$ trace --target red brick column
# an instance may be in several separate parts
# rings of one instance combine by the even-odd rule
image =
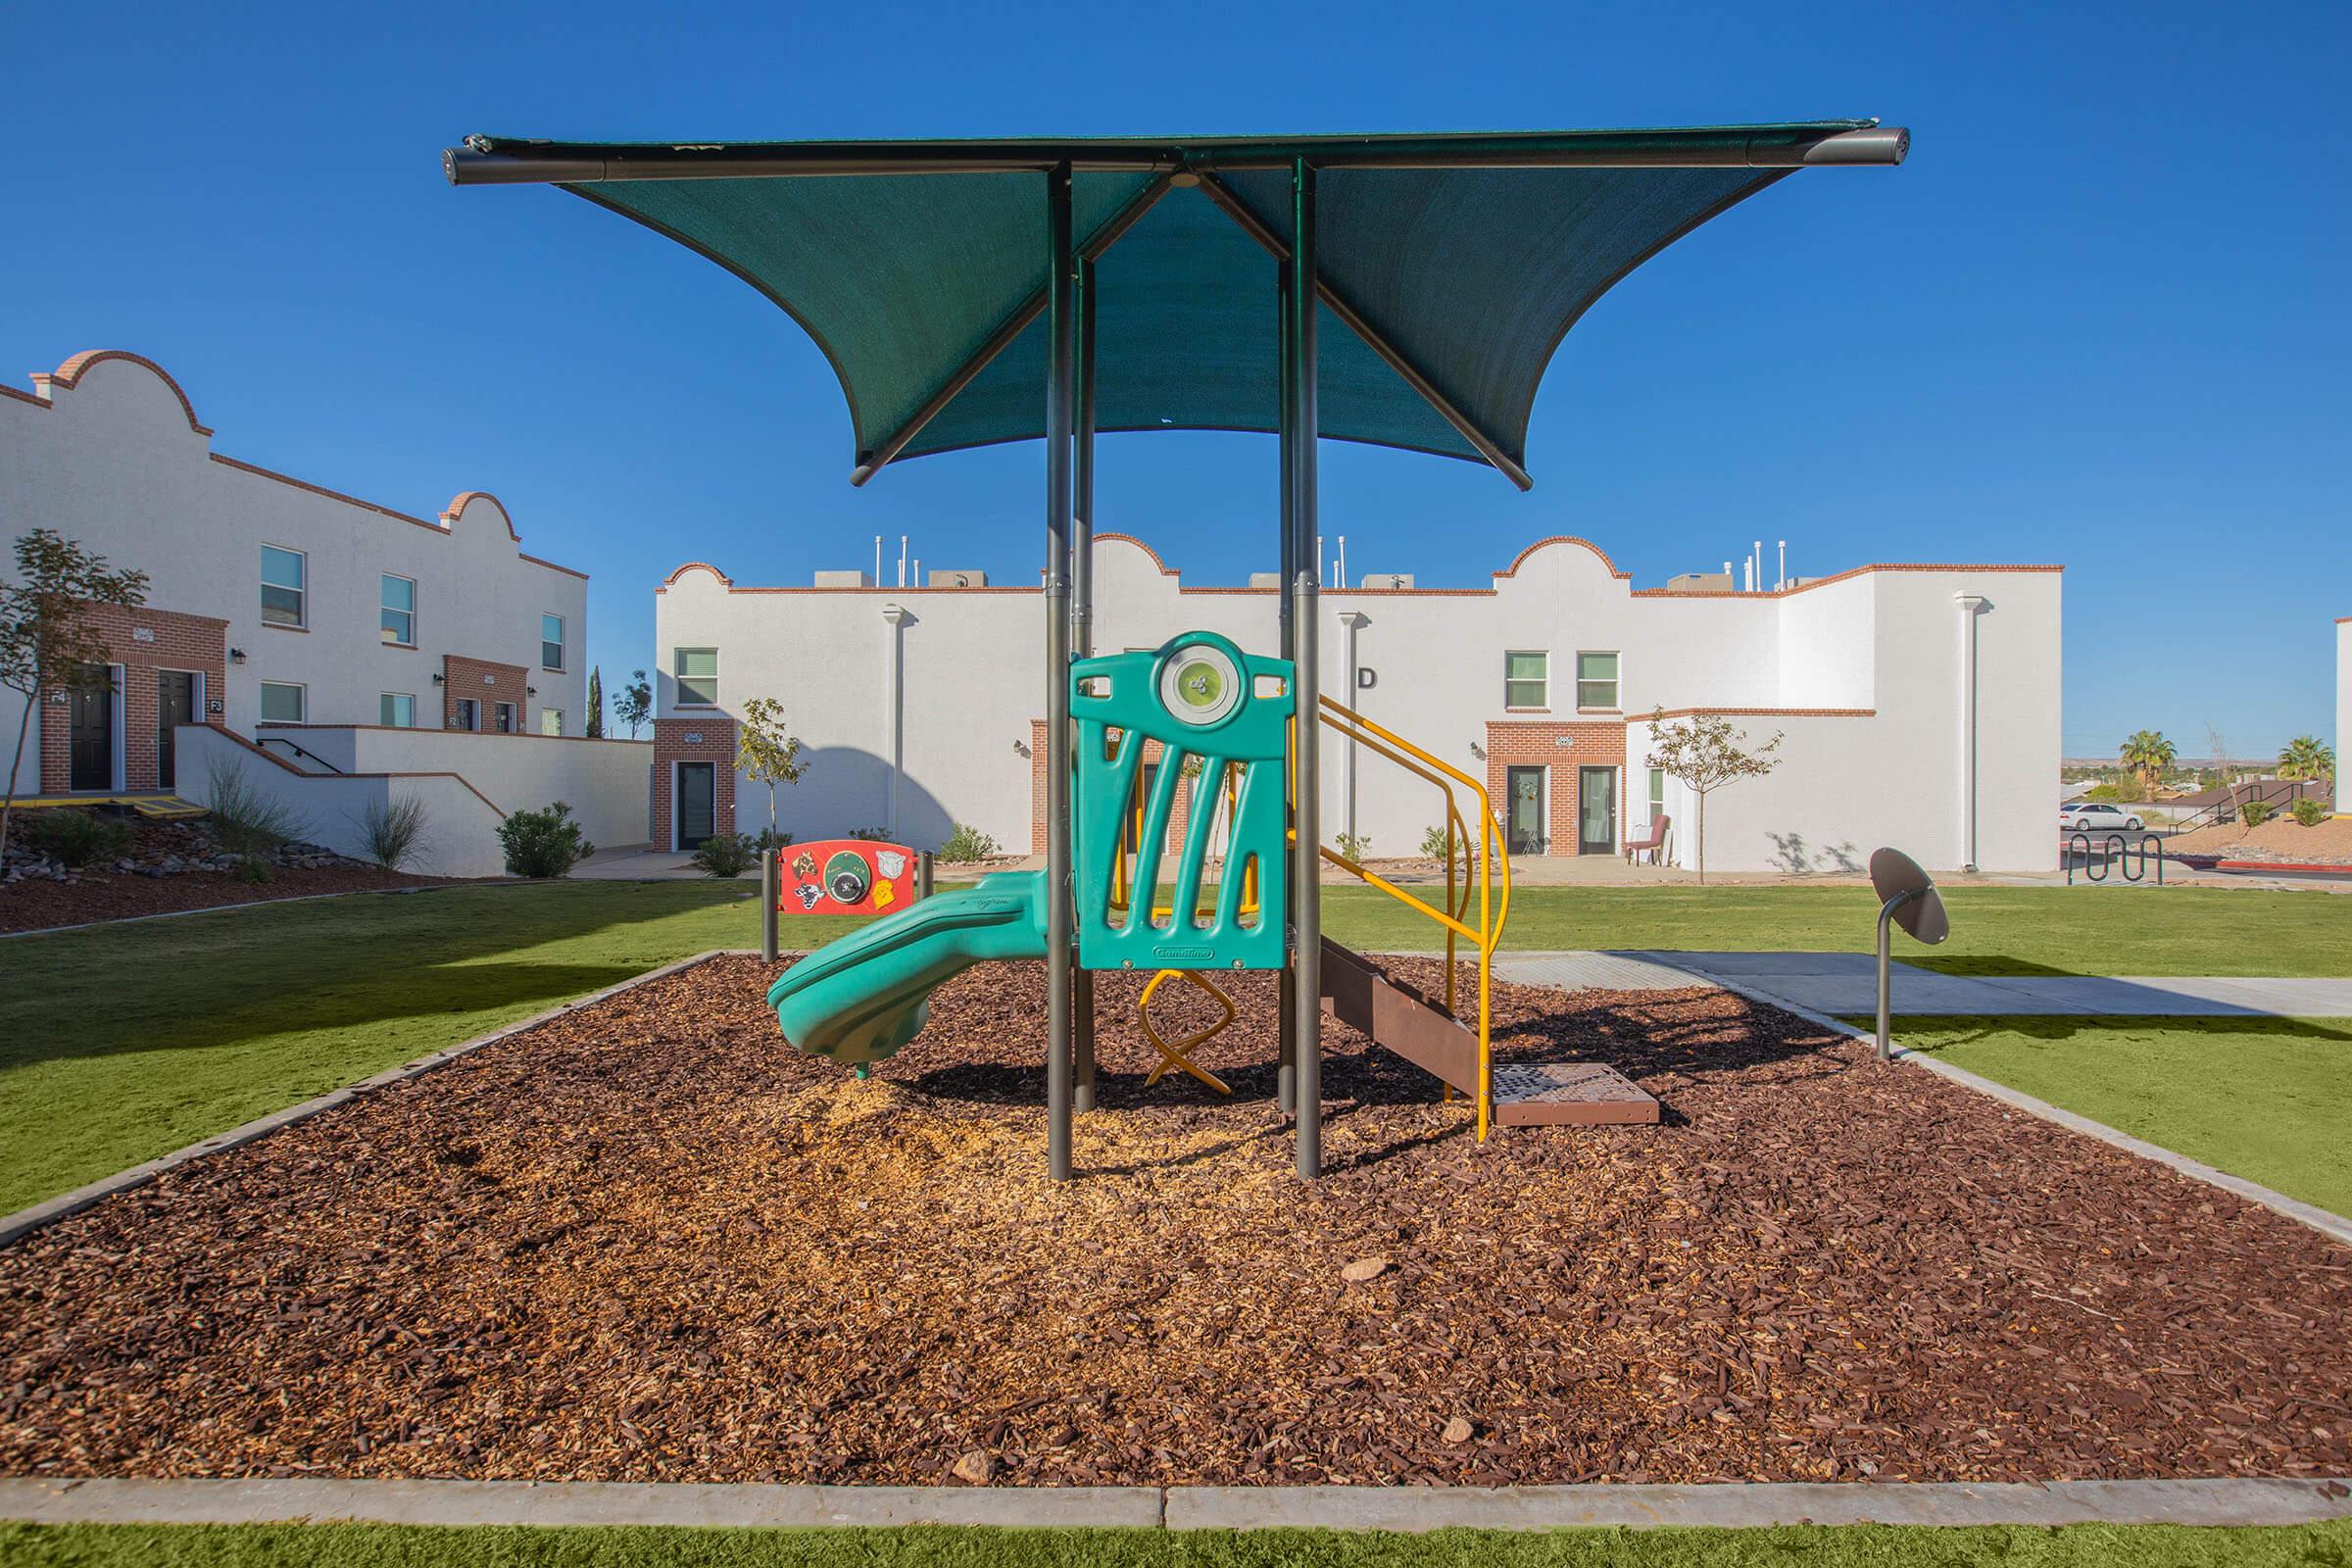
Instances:
[[[1043,855],[1046,850],[1046,771],[1049,749],[1045,744],[1046,722],[1041,718],[1032,718],[1030,743],[1031,764],[1031,855]],[[1197,777],[1181,781],[1171,808],[1168,832],[1170,846],[1180,848],[1190,820],[1192,802],[1200,778]],[[1144,762],[1156,765],[1162,758],[1164,746],[1154,739],[1145,741]]]
[[[729,715],[714,713],[706,716],[659,718],[653,721],[654,761],[652,842],[664,851],[675,846],[675,826],[672,808],[672,763],[679,760],[714,762],[714,829],[719,832],[734,832],[736,782],[734,763],[736,749],[736,721]]]
[[[1577,769],[1582,766],[1613,766],[1622,770],[1626,760],[1626,727],[1618,721],[1508,720],[1487,722],[1487,786],[1506,836],[1508,827],[1507,767],[1537,765],[1546,768],[1546,853],[1555,857],[1579,854],[1576,794]],[[1618,811],[1620,838],[1625,824],[1627,782],[1620,773]]]
[[[158,670],[183,670],[202,674],[204,707],[225,700],[225,620],[149,608],[91,607],[84,612],[107,644],[106,662],[122,666],[123,732],[117,739],[128,791],[154,791],[158,786]],[[46,699],[39,706],[39,756],[42,792],[66,793],[70,779],[70,729],[68,706]],[[194,714],[198,722],[224,723],[220,711]],[[62,693],[62,687],[46,695],[52,700]]]
[[[514,735],[528,732],[527,671],[521,666],[449,655],[444,657],[444,728],[457,726],[460,699],[471,698],[479,705],[479,730],[484,733],[495,733],[495,705],[503,702],[513,705],[514,711]]]

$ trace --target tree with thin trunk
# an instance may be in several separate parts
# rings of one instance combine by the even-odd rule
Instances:
[[[2174,765],[2178,755],[2176,746],[2159,732],[2142,728],[2127,738],[2120,750],[2119,760],[2138,777],[2141,787],[2143,800],[2150,798],[2168,770]]]
[[[629,684],[622,687],[614,703],[615,718],[629,726],[629,739],[636,739],[640,728],[650,717],[653,699],[652,687],[643,668],[633,671]]]
[[[2225,791],[2225,798],[2233,816],[2237,807],[2236,791],[2238,782],[2237,770],[2230,760],[2228,742],[2217,726],[2208,721],[2207,726],[2208,751],[2214,760],[2215,783]]]
[[[601,666],[593,665],[587,689],[587,711],[584,734],[587,738],[600,739],[605,738],[605,702],[601,680]]]
[[[806,771],[807,764],[801,760],[802,742],[787,732],[782,703],[772,698],[759,697],[745,702],[738,715],[737,768],[753,781],[766,784],[769,812],[768,842],[776,843],[776,784],[796,784]]]
[[[90,611],[100,608],[135,609],[144,604],[149,578],[143,571],[112,567],[105,558],[48,528],[36,528],[14,541],[16,582],[0,584],[0,683],[25,697],[4,799],[0,799],[0,855],[4,857],[17,781],[34,710],[53,693],[61,699],[69,689],[88,690],[88,668],[104,669],[110,650]]]
[[[1776,755],[1786,735],[1777,730],[1768,742],[1749,749],[1746,734],[1721,715],[1702,713],[1669,723],[1662,709],[1654,710],[1648,724],[1651,750],[1644,762],[1683,784],[1693,795],[1698,882],[1705,884],[1706,799],[1711,792],[1737,780],[1769,774],[1782,760]]]

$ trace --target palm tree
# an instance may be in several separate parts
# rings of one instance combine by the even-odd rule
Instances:
[[[2283,779],[2320,780],[2332,779],[2335,771],[2334,752],[2314,736],[2304,735],[2293,739],[2278,753],[2278,776]]]
[[[2160,733],[2142,728],[2124,741],[2119,760],[2139,777],[2144,794],[2152,794],[2163,775],[2174,764],[2178,749]]]

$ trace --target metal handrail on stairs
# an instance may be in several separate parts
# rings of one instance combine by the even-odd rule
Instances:
[[[1509,856],[1495,853],[1501,848],[1489,795],[1479,780],[1331,698],[1321,697],[1321,723],[1438,786],[1445,795],[1447,824],[1446,907],[1436,907],[1347,856],[1318,844],[1320,857],[1438,922],[1446,931],[1446,1011],[1454,1013],[1456,937],[1473,943],[1479,962],[1477,1137],[1483,1142],[1491,1132],[1494,1101],[1491,1048],[1492,961],[1507,918],[1510,894]],[[1476,799],[1481,831],[1477,840],[1479,913],[1475,926],[1465,919],[1471,888],[1465,883],[1456,899],[1454,844],[1471,845],[1454,787],[1466,787]],[[1493,867],[1498,858],[1501,868],[1498,888]]]
[[[329,773],[342,774],[344,770],[291,740],[281,736],[262,735],[257,738],[257,744],[263,747],[273,745],[284,746],[295,755],[309,759]]]

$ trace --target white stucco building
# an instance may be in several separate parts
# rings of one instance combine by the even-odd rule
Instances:
[[[256,781],[286,793],[321,841],[348,848],[350,819],[368,795],[422,793],[447,802],[432,868],[456,874],[494,874],[501,865],[488,835],[506,810],[564,798],[596,820],[602,843],[644,842],[648,746],[579,741],[586,720],[586,573],[523,552],[514,524],[495,496],[462,491],[436,518],[416,516],[218,453],[188,395],[164,368],[131,353],[78,354],[23,392],[0,387],[0,535],[45,526],[151,578],[143,609],[100,617],[110,643],[108,679],[46,694],[16,778],[21,794],[51,796],[173,791],[198,801],[226,742]],[[0,690],[0,732],[13,744],[24,700]]]
[[[1709,867],[1808,870],[1859,867],[1878,845],[1897,844],[1934,868],[2044,871],[2057,861],[2048,802],[2059,761],[2061,568],[2044,565],[1867,565],[1773,591],[1636,586],[1597,547],[1579,538],[1535,543],[1479,589],[1360,588],[1324,590],[1321,689],[1484,780],[1518,854],[1616,854],[1663,811],[1670,863],[1694,863],[1690,804],[1681,786],[1645,767],[1650,714],[1725,713],[1758,743],[1781,731],[1780,767],[1709,797]],[[778,791],[778,820],[803,838],[872,825],[922,846],[968,822],[1011,850],[1032,846],[1042,811],[1042,645],[1037,589],[963,581],[967,585],[879,588],[849,572],[806,588],[745,587],[700,562],[679,567],[658,591],[655,842],[687,845],[714,827],[765,825],[766,794],[734,778],[732,712],[755,695],[778,698],[812,765],[801,784]],[[1152,646],[1185,629],[1211,628],[1259,653],[1277,646],[1273,589],[1189,585],[1142,541],[1105,533],[1096,552],[1096,646],[1104,651]],[[1413,854],[1440,814],[1430,786],[1369,756],[1355,760],[1326,731],[1323,814],[1328,833],[1356,832],[1376,857]]]

